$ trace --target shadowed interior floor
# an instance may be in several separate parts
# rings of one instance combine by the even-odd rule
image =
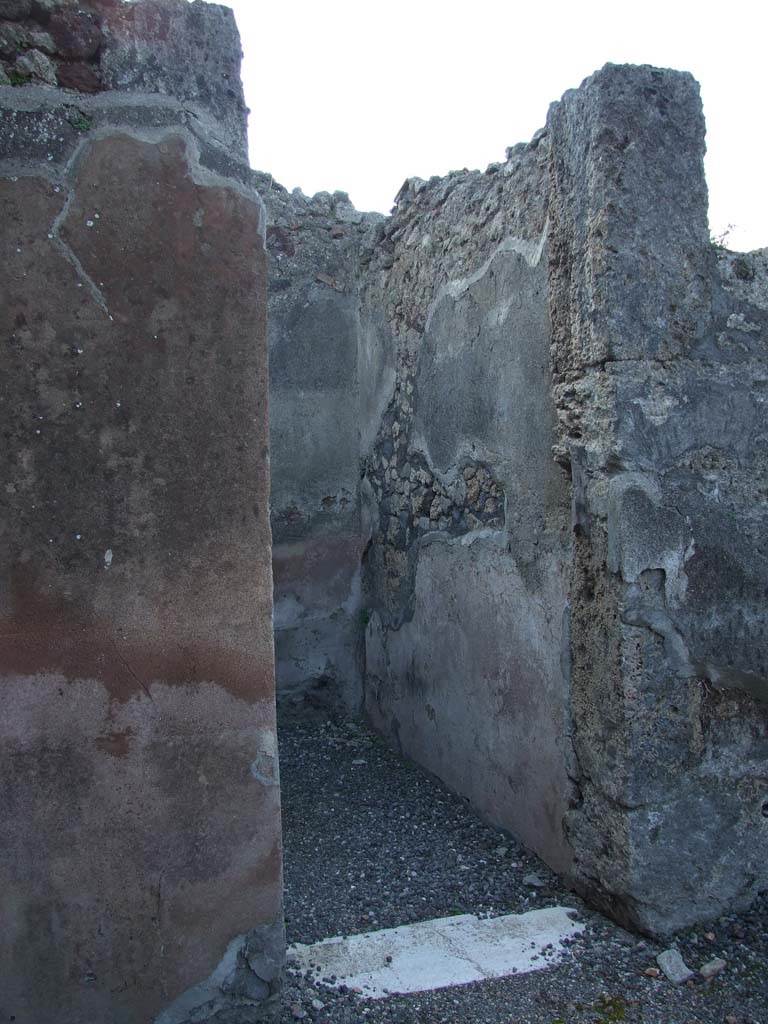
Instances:
[[[624,1019],[632,1024],[721,1024],[730,1015],[740,1024],[764,1024],[768,1017],[768,898],[761,899],[749,914],[727,918],[676,936],[676,944],[693,971],[717,956],[727,960],[727,969],[710,983],[697,975],[691,985],[676,986],[644,972],[658,970],[655,958],[665,947],[626,932],[584,906],[541,861],[504,833],[477,820],[464,801],[413,764],[402,760],[358,720],[300,717],[294,712],[280,724],[287,932],[288,943],[314,943],[331,936],[356,935],[461,914],[498,917],[558,906],[576,907],[585,932],[566,940],[564,961],[533,973],[369,1001],[348,987],[332,990],[320,983],[316,971],[288,971],[281,1024],[304,1019],[322,1024],[442,1024],[556,1024],[606,1024]]]

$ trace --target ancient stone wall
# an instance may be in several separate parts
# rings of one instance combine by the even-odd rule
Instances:
[[[5,364],[0,391],[3,544],[0,550],[0,727],[3,925],[0,931],[0,1011],[4,1019],[40,1024],[125,1024],[260,1020],[274,1001],[283,952],[279,794],[275,729],[268,474],[265,215],[250,170],[236,158],[246,150],[238,84],[227,101],[241,128],[236,145],[206,129],[221,113],[217,88],[194,104],[183,87],[193,68],[165,64],[184,33],[165,48],[161,27],[206,23],[205,52],[221,45],[227,75],[236,73],[238,51],[231,11],[168,0],[130,5],[1,4],[21,32],[36,31],[28,16],[53,7],[46,30],[59,41],[70,18],[98,33],[98,68],[119,67],[125,52],[141,53],[158,77],[102,80],[125,89],[87,94],[19,81],[0,87],[0,322]]]
[[[371,614],[366,637],[366,710],[372,721],[403,753],[420,761],[468,798],[486,816],[512,830],[560,870],[567,870],[572,858],[561,824],[570,797],[566,625],[569,503],[566,477],[552,460],[556,416],[550,391],[546,221],[547,148],[540,135],[531,145],[515,147],[502,165],[425,182],[411,179],[400,192],[394,216],[381,227],[368,264],[363,295],[362,356],[369,366],[388,365],[388,372],[368,374],[369,386],[381,380],[384,392],[366,404],[385,408],[366,450],[364,491],[371,533],[366,558],[366,601]]]
[[[1,1012],[34,1023],[255,1021],[271,1012],[283,949],[274,688],[266,389],[269,344],[277,675],[285,696],[360,707],[394,746],[444,779],[489,820],[515,833],[598,906],[630,926],[660,934],[745,904],[768,883],[768,655],[766,629],[768,257],[729,253],[709,243],[703,170],[704,125],[695,81],[680,72],[608,66],[552,107],[545,128],[487,170],[405,182],[389,219],[358,214],[343,193],[305,198],[248,169],[237,35],[230,11],[187,0],[0,0],[0,202],[4,267],[0,303],[7,366],[1,387],[4,543],[0,555],[0,686],[3,690],[0,882],[9,909],[0,938]]]
[[[236,25],[232,13],[222,15],[220,7],[200,0],[141,0],[137,3],[119,0],[0,0],[0,85],[50,85],[88,94],[110,91],[166,95],[184,103],[189,116],[208,136],[247,162],[246,110],[240,78],[241,49]]]
[[[575,877],[592,899],[620,918],[649,931],[664,932],[748,903],[768,882],[763,850],[768,834],[768,659],[765,618],[768,456],[765,407],[768,380],[765,253],[739,256],[716,249],[708,240],[706,187],[703,174],[704,126],[697,85],[686,73],[608,66],[550,110],[550,293],[553,333],[553,379],[561,437],[558,456],[572,471],[575,540],[571,582],[572,701],[579,798],[565,825],[577,856]]]
[[[768,881],[761,855],[768,828],[765,594],[766,580],[766,254],[731,255],[709,243],[703,163],[704,127],[696,83],[688,75],[654,69],[608,66],[552,107],[545,128],[487,170],[405,182],[392,216],[364,232],[339,277],[346,296],[358,260],[357,338],[357,387],[361,528],[366,714],[392,744],[448,782],[490,820],[513,831],[599,906],[630,926],[660,934],[747,903]],[[303,288],[302,317],[317,326],[323,322],[326,297]],[[347,452],[347,425],[324,409],[325,441]],[[274,292],[282,349],[301,348]],[[319,587],[333,566],[311,561],[301,569]],[[318,346],[332,352],[335,332],[322,327]],[[355,330],[353,296],[347,323]]]
[[[343,193],[319,194],[310,199],[295,191],[292,195],[266,175],[258,175],[258,185],[267,207],[267,246],[269,257],[270,426],[272,453],[272,512],[276,663],[278,698],[287,701],[313,701],[358,711],[362,701],[363,634],[361,626],[361,560],[358,353],[359,320],[357,290],[358,248],[370,222],[382,218],[357,212]]]

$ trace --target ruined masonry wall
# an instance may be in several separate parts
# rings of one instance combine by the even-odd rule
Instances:
[[[79,94],[99,94],[106,91],[163,95],[183,102],[192,120],[205,129],[210,140],[218,142],[247,164],[246,109],[240,77],[241,47],[232,11],[200,0],[133,0],[0,0],[0,86],[55,85]]]
[[[289,317],[316,325],[312,350],[334,354],[341,331],[323,326],[334,279],[345,306],[344,379],[358,411],[357,422],[334,418],[319,389],[322,446],[343,455],[345,470],[329,461],[331,479],[352,481],[351,428],[359,448],[359,545],[363,551],[360,632],[365,624],[364,712],[396,748],[442,777],[488,819],[518,835],[598,906],[629,926],[659,935],[746,904],[768,883],[762,852],[768,831],[768,661],[765,620],[767,454],[765,422],[768,283],[765,252],[734,255],[709,244],[703,163],[704,126],[697,86],[689,74],[609,65],[551,107],[545,129],[486,170],[405,182],[391,217],[361,229],[329,274],[323,268],[339,226],[332,200],[281,199],[287,213],[275,228],[272,296],[281,367],[293,345],[306,354],[309,334]],[[309,556],[297,566],[293,590],[305,575],[318,594],[334,565]],[[303,232],[315,240],[297,277],[284,248]],[[276,465],[276,481],[293,474],[291,501],[300,509],[302,471]],[[322,520],[304,516],[301,554],[309,552]],[[279,367],[271,384],[279,407],[284,400]],[[344,555],[345,580],[355,567]]]
[[[356,212],[344,193],[320,194],[310,199],[297,191],[291,194],[266,175],[258,175],[258,186],[266,205],[269,266],[270,425],[272,453],[272,521],[275,598],[275,637],[278,698],[287,702],[308,700],[358,711],[362,700],[363,640],[361,625],[361,554],[358,356],[359,321],[357,291],[358,252],[361,239],[378,216]]]
[[[215,87],[196,109],[186,89],[161,89],[159,77],[90,95],[33,83],[0,86],[0,329],[6,366],[0,389],[3,542],[0,552],[0,797],[3,927],[0,936],[0,1010],[5,1019],[67,1024],[178,1024],[222,1015],[231,1022],[265,1019],[274,1007],[284,948],[273,650],[268,468],[265,216],[251,172],[236,156],[246,148],[238,95],[229,98],[240,125],[236,146],[205,127],[218,111]],[[192,25],[204,7],[208,47],[232,48],[236,35],[230,10],[168,0],[128,5],[82,4],[59,8],[98,27],[100,69],[142,56],[166,84],[187,82],[190,68],[162,63],[195,39],[164,39],[162,26]],[[25,32],[44,6],[3,3],[0,13]],[[239,47],[235,44],[222,68],[237,69]],[[55,10],[47,24],[57,39]]]
[[[564,672],[569,499],[565,477],[552,460],[556,418],[549,386],[546,213],[547,146],[541,134],[531,144],[513,148],[506,161],[485,171],[405,183],[392,218],[379,227],[373,249],[363,257],[367,265],[362,295],[361,347],[363,407],[374,415],[367,425],[363,492],[371,538],[365,561],[366,600],[371,613],[366,635],[366,710],[373,723],[406,755],[420,761],[473,803],[484,816],[509,828],[560,871],[568,871],[572,856],[561,826],[571,791],[567,681]]]
[[[709,244],[703,171],[704,125],[696,83],[683,73],[609,65],[551,107],[545,128],[487,170],[405,182],[389,219],[357,213],[342,192],[308,199],[248,170],[238,42],[231,11],[187,0],[0,0],[0,202],[3,254],[0,306],[8,367],[1,386],[4,543],[0,560],[0,752],[7,771],[0,800],[9,839],[0,850],[0,884],[13,911],[0,937],[3,1012],[31,1021],[183,1024],[205,1016],[254,1021],[272,1012],[283,949],[272,625],[273,594],[278,683],[284,697],[361,708],[389,742],[461,792],[484,817],[517,835],[591,900],[623,923],[659,935],[741,906],[767,885],[768,787],[767,509],[768,263],[767,253],[732,254]],[[273,456],[270,500],[267,428],[267,344]]]
[[[697,85],[687,73],[608,66],[551,109],[550,291],[553,331],[553,376],[561,438],[559,456],[570,466],[574,496],[574,554],[571,583],[572,702],[580,797],[565,823],[577,856],[576,877],[591,899],[624,921],[661,934],[743,905],[768,884],[764,850],[768,834],[768,652],[765,611],[768,553],[766,386],[768,381],[765,253],[731,255],[709,244],[703,159],[704,125]]]

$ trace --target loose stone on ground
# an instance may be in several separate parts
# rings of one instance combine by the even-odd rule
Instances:
[[[656,959],[658,964],[666,978],[674,984],[679,985],[691,980],[694,976],[694,972],[689,969],[683,960],[678,950],[674,949],[669,949],[657,955]]]

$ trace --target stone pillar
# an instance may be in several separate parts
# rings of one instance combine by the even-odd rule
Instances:
[[[192,70],[166,68],[181,97],[152,92],[157,83],[127,78],[130,92],[88,95],[31,85],[0,87],[0,322],[5,365],[0,391],[3,543],[0,547],[0,727],[3,925],[0,931],[0,1013],[28,1024],[178,1024],[193,1019],[262,1020],[274,1003],[283,950],[279,790],[275,728],[267,416],[266,291],[263,207],[235,147],[211,135],[181,86]],[[105,4],[92,5],[103,35],[100,67],[119,67],[130,19],[156,27],[153,12],[191,20],[201,6],[169,2],[120,6],[123,34],[111,33]],[[231,12],[210,8],[207,27],[235,39]],[[151,52],[152,34],[136,41],[137,54]]]
[[[768,832],[766,735],[768,731],[768,654],[765,643],[764,604],[768,575],[764,390],[768,341],[768,308],[749,260],[729,261],[709,243],[703,162],[704,126],[697,85],[688,74],[649,68],[607,66],[550,110],[550,303],[554,383],[561,430],[557,458],[572,471],[575,545],[571,582],[572,701],[579,798],[566,820],[578,885],[593,901],[618,919],[652,933],[664,933],[745,905],[768,883],[764,853]]]

